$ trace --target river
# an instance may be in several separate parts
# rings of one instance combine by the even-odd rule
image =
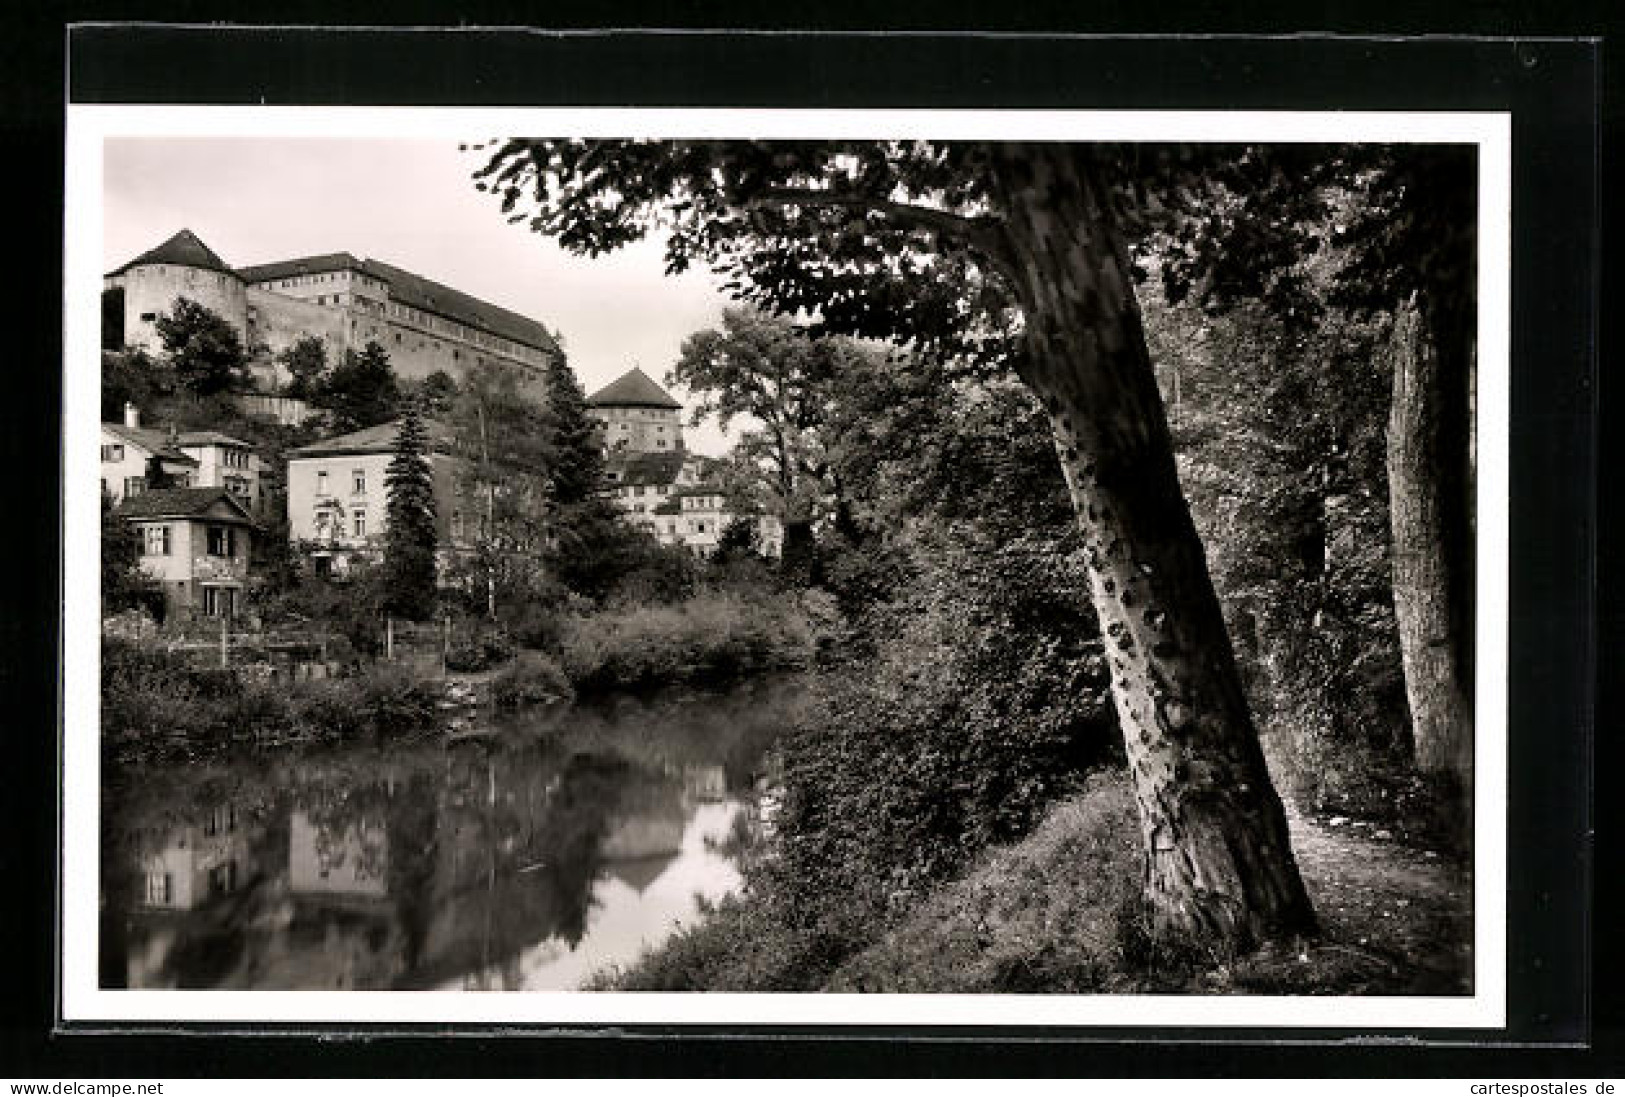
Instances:
[[[764,751],[804,699],[794,680],[750,683],[728,694],[617,702],[521,715],[488,725],[491,736],[447,745],[437,739],[399,748],[353,747],[290,755],[258,755],[208,764],[139,766],[110,774],[103,797],[101,979],[104,987],[215,989],[571,990],[606,966],[625,965],[740,885],[739,850],[758,823],[756,791]]]

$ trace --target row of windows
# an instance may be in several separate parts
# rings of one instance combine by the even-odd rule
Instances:
[[[206,550],[209,556],[232,558],[238,556],[236,531],[233,527],[210,525],[206,531]],[[150,556],[170,556],[173,551],[172,529],[168,524],[143,526],[143,554]]]
[[[362,469],[353,469],[351,495],[366,495],[366,471]],[[318,471],[316,475],[316,495],[325,496],[329,494],[329,474],[325,471]]]
[[[334,515],[323,510],[315,515],[315,526],[318,538],[325,538],[335,532],[342,535],[343,514]],[[367,536],[367,517],[365,509],[357,508],[351,513],[352,529],[352,536],[359,538]],[[334,517],[337,518],[339,529],[334,531]]]

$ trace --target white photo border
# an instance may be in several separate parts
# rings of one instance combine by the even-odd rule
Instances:
[[[1325,1029],[1377,1032],[1502,1028],[1507,1018],[1507,682],[1509,531],[1511,119],[1510,113],[1231,111],[567,109],[558,108],[154,106],[69,104],[64,167],[63,588],[59,1007],[64,1023],[558,1025],[851,1026]],[[495,135],[667,138],[876,139],[910,136],[971,140],[1474,144],[1479,151],[1478,256],[1477,647],[1472,995],[1453,997],[727,994],[723,993],[234,991],[108,990],[98,986],[100,753],[99,748],[99,575],[98,450],[104,141],[116,137],[331,137],[361,141],[414,138],[472,141]]]

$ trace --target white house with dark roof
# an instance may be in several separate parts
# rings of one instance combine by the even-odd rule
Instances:
[[[388,526],[386,472],[395,452],[400,420],[324,439],[290,451],[287,456],[287,504],[290,540],[309,549],[319,569],[343,572],[356,554],[376,551]],[[427,420],[428,451],[436,508],[437,541],[442,551],[464,540],[463,516],[456,486],[457,463],[449,430],[439,423]]]
[[[242,611],[249,572],[249,557],[255,524],[246,507],[223,487],[154,488],[123,499],[113,513],[136,528],[141,538],[140,567],[161,586],[170,613],[230,617]]]
[[[159,456],[163,469],[175,487],[222,487],[233,493],[257,521],[264,516],[267,504],[265,479],[270,466],[249,443],[216,431],[179,431],[141,427],[140,409],[127,403],[123,423],[101,423],[101,484],[103,492],[116,502],[143,491],[150,458]]]
[[[230,267],[188,228],[163,243],[106,275],[103,287],[123,290],[125,343],[150,349],[160,346],[153,323],[183,295],[208,307],[232,323],[275,387],[284,381],[273,357],[306,335],[323,341],[331,363],[374,340],[385,348],[399,377],[418,380],[442,369],[456,379],[475,363],[490,362],[516,367],[527,380],[539,382],[548,364],[563,354],[554,336],[540,322],[402,268],[341,251],[237,268]]]
[[[193,486],[199,469],[199,460],[179,447],[177,435],[171,432],[142,427],[139,410],[127,403],[122,423],[101,423],[100,440],[100,480],[103,493],[117,503],[144,490],[149,461],[155,457],[160,459],[162,470],[176,487]]]

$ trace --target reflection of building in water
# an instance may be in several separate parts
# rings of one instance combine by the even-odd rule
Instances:
[[[289,816],[289,886],[292,893],[381,898],[388,894],[388,836],[383,824],[367,821],[347,821],[341,826],[324,826],[313,823],[305,811],[295,810]]]
[[[727,797],[726,772],[722,765],[687,764],[682,767],[683,796],[690,802],[719,802]]]
[[[687,820],[683,787],[675,783],[650,780],[635,783],[636,794],[625,797],[626,805],[610,819],[600,850],[608,874],[640,893],[647,889],[678,857]]]
[[[192,910],[210,900],[236,891],[249,870],[249,855],[246,841],[238,830],[235,806],[227,804],[215,807],[204,824],[185,826],[170,833],[160,849],[140,859],[140,891],[136,897],[136,906],[149,910]]]

